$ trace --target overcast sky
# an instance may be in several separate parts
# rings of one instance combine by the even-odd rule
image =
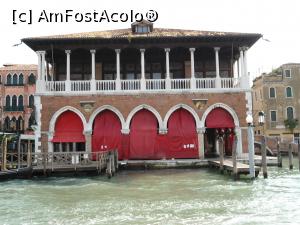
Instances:
[[[74,1],[53,0],[47,1],[25,0],[11,0],[5,2],[5,6],[1,1],[0,14],[1,27],[0,42],[0,64],[9,63],[37,63],[37,58],[35,53],[24,44],[15,47],[11,47],[15,44],[20,43],[20,39],[26,37],[79,32],[113,29],[126,28],[130,27],[130,22],[124,23],[114,23],[110,22],[94,23],[39,23],[36,21],[43,8],[48,12],[62,12],[69,9],[80,12],[92,12],[96,10],[100,12],[105,9],[109,12],[129,12],[131,9],[137,12],[146,12],[151,9],[158,11],[159,19],[155,22],[154,27],[222,31],[247,32],[260,33],[271,42],[260,40],[248,51],[248,69],[253,78],[262,72],[268,72],[284,63],[293,62],[300,62],[300,0],[207,0],[183,1],[174,0],[170,1],[156,0],[146,1],[138,0],[134,1],[124,0],[117,1],[111,0],[103,1],[96,0]],[[13,25],[13,10],[20,12],[31,10],[33,13],[33,25],[21,24]]]

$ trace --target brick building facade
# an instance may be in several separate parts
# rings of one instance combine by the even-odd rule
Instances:
[[[31,125],[32,125],[33,118],[32,111],[33,113],[34,104],[35,84],[37,73],[37,65],[9,64],[7,64],[0,68],[0,79],[1,83],[0,87],[1,93],[1,127],[2,131],[7,132],[15,132],[28,134],[32,133]]]
[[[300,63],[287,63],[289,64],[284,64],[269,74],[264,74],[256,78],[253,82],[252,93],[253,91],[253,105],[254,117],[258,117],[258,111],[264,111],[266,119],[265,127],[255,126],[255,133],[258,135],[263,134],[268,136],[279,137],[288,140],[294,139],[291,136],[290,131],[285,128],[284,121],[289,118],[300,119],[300,106],[299,102],[300,96]],[[300,130],[298,125],[294,131],[294,136],[295,140],[299,139]]]
[[[247,70],[247,50],[262,36],[258,34],[250,34],[196,31],[154,28],[152,24],[146,22],[134,23],[130,29],[30,38],[26,38],[22,41],[38,53],[38,69],[37,92],[35,99],[37,128],[35,132],[36,142],[35,151],[80,151],[95,152],[118,147],[120,159],[202,158],[218,153],[216,135],[224,132],[226,139],[226,154],[231,155],[233,135],[237,136],[237,150],[239,155],[247,151],[247,132],[246,115],[252,111],[251,92]]]

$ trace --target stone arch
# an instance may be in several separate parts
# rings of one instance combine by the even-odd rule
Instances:
[[[52,135],[53,134],[55,130],[55,124],[58,118],[63,112],[67,111],[71,111],[78,115],[81,119],[83,124],[84,131],[88,130],[87,129],[87,123],[85,118],[83,114],[77,109],[71,106],[65,106],[54,113],[50,121],[49,126],[49,131]]]
[[[163,128],[167,130],[167,127],[168,121],[173,112],[174,112],[178,109],[182,108],[186,110],[191,113],[195,120],[196,125],[196,129],[199,130],[201,127],[201,122],[198,115],[195,110],[191,107],[185,104],[178,104],[169,109],[169,110],[166,114],[163,123]]]
[[[163,121],[161,117],[161,116],[157,110],[151,106],[146,104],[142,104],[134,108],[129,114],[126,121],[125,126],[125,130],[129,131],[131,121],[134,115],[139,111],[143,109],[146,109],[153,113],[156,118],[158,122],[159,127],[159,131],[165,130],[164,129],[163,125]]]
[[[202,117],[201,122],[201,124],[204,128],[205,124],[205,121],[208,115],[213,109],[218,108],[222,108],[226,110],[232,117],[234,121],[235,126],[238,127],[239,127],[239,121],[238,117],[236,113],[232,108],[227,105],[223,103],[216,103],[212,105],[207,108]]]
[[[125,123],[126,123],[124,118],[122,114],[118,109],[113,106],[109,105],[103,105],[95,110],[92,114],[89,119],[89,121],[87,125],[87,129],[90,131],[92,131],[93,123],[95,119],[98,114],[105,110],[109,110],[116,114],[118,117],[121,123],[122,129],[125,129]]]

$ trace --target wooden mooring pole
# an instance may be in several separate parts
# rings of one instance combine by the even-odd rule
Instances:
[[[224,141],[222,137],[221,136],[218,140],[219,149],[220,165],[220,172],[223,173],[224,171]]]
[[[289,160],[289,169],[292,170],[293,168],[293,154],[292,149],[292,145],[290,142],[288,150]]]
[[[298,140],[298,156],[299,168],[299,172],[300,170],[300,140]]]
[[[108,152],[108,156],[106,162],[107,163],[106,166],[106,173],[108,178],[111,178],[112,176],[112,163],[111,156],[111,152]]]
[[[266,178],[268,177],[267,170],[267,166],[266,151],[266,146],[265,137],[263,134],[261,142],[261,155],[262,157],[261,162],[262,166],[261,164],[263,171],[263,177]]]
[[[237,180],[239,177],[237,167],[236,151],[237,145],[237,138],[238,137],[234,136],[233,149],[232,154],[233,170],[233,176],[234,180]]]
[[[277,159],[278,167],[282,167],[282,158],[280,148],[280,144],[278,136],[277,138]]]

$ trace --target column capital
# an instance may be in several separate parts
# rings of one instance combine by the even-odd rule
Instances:
[[[164,48],[165,52],[170,52],[170,48],[165,48],[165,50]]]
[[[202,128],[197,128],[197,133],[200,134],[204,134],[206,130],[206,128],[204,127]]]
[[[42,50],[43,51],[36,51],[36,54],[40,55],[45,54],[46,54],[46,51]]]
[[[91,54],[95,54],[96,52],[96,50],[95,49],[91,49],[90,52]]]
[[[145,52],[145,49],[140,49],[140,52],[143,53]]]
[[[71,50],[65,50],[66,55],[67,54],[71,54]]]
[[[189,48],[190,52],[195,52],[196,49],[194,48]]]
[[[214,47],[214,49],[216,52],[220,51],[221,48],[219,47]]]
[[[115,49],[115,51],[118,55],[119,53],[120,55],[121,49]]]

